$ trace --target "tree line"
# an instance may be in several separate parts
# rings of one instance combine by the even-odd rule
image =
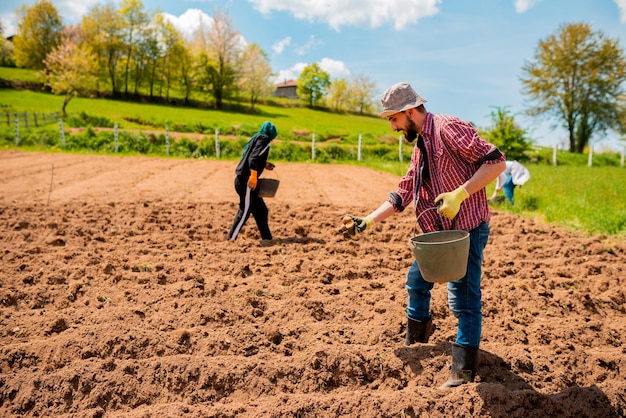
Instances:
[[[10,45],[2,36],[0,48],[0,64],[39,70],[46,86],[56,94],[64,95],[63,115],[69,102],[76,95],[105,92],[112,97],[158,97],[168,101],[174,96],[188,103],[195,97],[208,97],[217,109],[223,109],[226,100],[246,98],[252,111],[260,99],[271,95],[273,74],[266,54],[256,43],[248,43],[234,27],[230,16],[216,9],[209,25],[201,22],[191,39],[187,39],[158,11],[146,11],[141,0],[123,0],[119,7],[109,4],[93,6],[76,26],[64,25],[57,10],[49,0],[42,0],[31,6],[21,6],[18,10],[18,32]],[[525,63],[521,70],[522,94],[529,100],[525,113],[533,117],[551,120],[568,132],[569,151],[581,154],[594,138],[602,137],[610,130],[626,136],[626,59],[618,41],[608,37],[584,23],[562,24],[555,33],[539,41],[533,58]],[[331,80],[330,75],[313,62],[302,71],[297,81],[297,93],[301,101],[309,107],[323,106],[333,111],[347,111],[363,114],[374,113],[376,84],[364,75]],[[496,107],[494,128],[501,129],[502,140],[514,145],[526,132],[517,126],[505,107]]]
[[[0,63],[40,71],[43,82],[53,93],[65,95],[62,111],[65,115],[67,105],[73,97],[94,92],[113,97],[158,97],[169,101],[174,96],[182,98],[185,104],[191,103],[193,97],[209,97],[215,108],[223,109],[226,100],[245,97],[253,111],[260,98],[270,96],[273,90],[273,73],[266,54],[257,44],[247,42],[235,28],[229,15],[217,9],[213,11],[212,21],[208,24],[201,22],[191,39],[186,39],[177,28],[158,11],[146,11],[141,0],[123,0],[117,8],[114,4],[94,5],[76,26],[64,25],[58,11],[49,0],[41,0],[31,6],[22,6],[17,10],[18,32],[10,45],[2,36],[3,43],[0,47]],[[298,90],[301,101],[310,106],[325,105],[336,110],[357,112],[363,114],[372,112],[375,84],[366,76],[360,75],[348,80],[344,78],[331,81],[329,75],[316,64],[310,64],[298,81]]]

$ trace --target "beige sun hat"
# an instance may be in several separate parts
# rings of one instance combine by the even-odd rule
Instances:
[[[384,118],[387,118],[393,114],[417,107],[427,102],[426,100],[417,94],[410,84],[405,82],[400,82],[387,89],[380,99],[383,106],[383,111],[380,115]]]

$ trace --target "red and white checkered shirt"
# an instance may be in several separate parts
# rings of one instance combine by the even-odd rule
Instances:
[[[482,164],[494,164],[505,161],[505,154],[501,155],[499,159],[483,161],[484,157],[496,148],[493,144],[487,142],[480,137],[476,129],[469,123],[449,115],[427,113],[425,118],[421,135],[425,144],[429,171],[429,175],[423,175],[420,188],[418,168],[421,152],[417,144],[414,148],[409,169],[404,177],[400,180],[396,193],[402,201],[402,207],[406,207],[413,201],[419,225],[423,232],[455,229],[469,231],[477,227],[481,222],[490,220],[490,213],[484,188],[468,197],[462,204],[459,213],[452,221],[438,214],[436,210],[427,210],[435,206],[434,199],[442,193],[453,191],[472,177]],[[398,212],[402,209],[395,205],[391,196],[388,200]]]

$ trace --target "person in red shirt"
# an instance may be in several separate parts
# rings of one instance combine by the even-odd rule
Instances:
[[[467,272],[463,278],[448,283],[448,305],[458,320],[457,335],[452,347],[451,377],[440,388],[455,387],[473,380],[476,374],[478,349],[482,330],[482,307],[480,286],[482,271],[483,251],[488,241],[490,214],[485,188],[505,169],[505,155],[495,146],[482,139],[472,125],[453,116],[427,112],[425,102],[407,82],[392,85],[382,96],[383,111],[381,115],[389,120],[394,131],[402,131],[406,140],[410,142],[416,141],[408,171],[400,181],[396,190],[375,210],[365,217],[346,216],[342,226],[344,236],[352,238],[394,214],[403,211],[412,201],[420,228],[425,233],[452,229],[468,231],[470,235],[470,247]],[[433,330],[430,306],[432,283],[424,279],[415,260],[407,273],[405,286],[408,294],[407,321],[405,344],[410,345],[417,342],[427,343]]]

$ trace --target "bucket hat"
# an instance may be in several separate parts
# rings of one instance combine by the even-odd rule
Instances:
[[[417,94],[410,84],[405,82],[401,82],[393,85],[384,92],[381,98],[381,102],[383,106],[383,111],[379,116],[386,118],[396,113],[420,106],[426,102],[426,100]]]

